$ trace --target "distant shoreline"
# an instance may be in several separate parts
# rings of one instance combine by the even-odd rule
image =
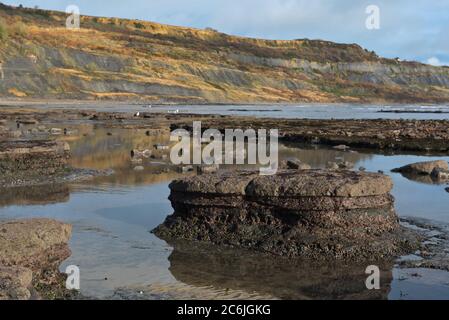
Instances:
[[[173,103],[169,102],[157,103],[149,101],[134,101],[112,100],[80,100],[76,99],[72,100],[68,99],[28,99],[0,98],[0,107],[9,106],[15,107],[21,105],[25,106],[48,105],[78,105],[82,106],[89,105],[95,106],[114,105],[122,106],[151,105],[154,107],[175,106],[231,106],[242,107],[247,106],[251,107],[256,106],[295,106],[299,105],[310,106],[327,106],[325,105],[336,106],[340,105],[343,106],[353,105],[368,106],[376,106],[384,108],[387,108],[391,106],[443,106],[447,104],[449,105],[449,101],[445,103],[430,103],[408,102],[401,103],[395,102],[328,102],[324,103],[316,102],[293,102],[283,103],[275,102],[271,103],[267,102],[261,102],[253,103],[247,102],[243,103]],[[392,112],[394,111],[386,110],[385,112]],[[384,110],[379,111],[384,112]]]

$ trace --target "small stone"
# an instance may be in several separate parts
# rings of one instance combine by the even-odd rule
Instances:
[[[169,148],[169,146],[167,145],[161,144],[157,144],[153,146],[155,147],[154,148],[157,150],[168,150]]]
[[[136,168],[135,166],[133,170],[136,171],[143,171],[144,169],[144,167],[142,166],[136,166]]]
[[[152,154],[152,152],[150,150],[146,149],[141,151],[136,149],[132,149],[134,150],[131,150],[130,154],[132,158],[150,158]]]
[[[189,166],[184,166],[180,167],[180,172],[182,173],[186,173],[194,171],[194,167],[191,165],[187,165]]]
[[[285,165],[283,162],[281,165],[282,169],[284,166],[286,169],[301,170],[307,170],[311,169],[311,166],[307,164],[303,163],[298,159],[290,159],[285,162]]]
[[[340,150],[344,151],[350,148],[351,147],[349,147],[345,145],[336,145],[338,146],[334,146],[333,149]]]
[[[63,132],[63,130],[59,128],[51,128],[50,131],[51,134],[54,135],[61,135]]]
[[[327,162],[326,168],[333,170],[336,170],[340,168],[338,164],[335,162]]]
[[[210,164],[212,165],[202,165],[197,167],[197,172],[200,174],[205,174],[214,173],[218,171],[219,169],[219,165],[215,164]]]
[[[341,169],[352,169],[354,167],[354,163],[348,161],[345,161],[338,163],[338,167]]]

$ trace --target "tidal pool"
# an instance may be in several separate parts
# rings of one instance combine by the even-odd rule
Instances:
[[[115,170],[113,175],[69,185],[43,186],[4,191],[0,195],[0,220],[33,217],[48,217],[71,223],[74,229],[70,244],[72,255],[61,266],[62,271],[69,265],[78,265],[81,273],[81,293],[87,297],[121,299],[256,298],[293,299],[355,298],[390,299],[413,299],[418,298],[449,299],[449,273],[444,271],[421,269],[399,269],[393,264],[382,265],[382,290],[368,291],[365,286],[365,266],[339,263],[322,265],[307,261],[289,261],[243,251],[204,245],[195,245],[179,242],[167,244],[149,232],[173,212],[168,199],[170,181],[181,176],[162,154],[146,159],[141,164],[131,163],[130,150],[151,148],[155,143],[168,143],[168,136],[146,136],[144,130],[105,129],[89,125],[72,124],[77,134],[63,138],[70,143],[73,156],[71,162],[74,167]],[[295,157],[315,168],[324,167],[328,161],[345,160],[355,163],[355,168],[364,167],[369,171],[383,171],[393,178],[397,212],[401,216],[426,218],[441,224],[449,224],[449,194],[445,190],[445,185],[434,184],[430,181],[415,181],[396,173],[390,173],[391,169],[413,162],[437,159],[449,160],[449,156],[378,154],[363,150],[338,151],[331,148],[290,144],[280,146],[280,159]]]

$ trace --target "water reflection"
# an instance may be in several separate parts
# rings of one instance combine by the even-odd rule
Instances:
[[[295,260],[278,257],[274,260],[272,256],[254,253],[234,248],[226,248],[182,241],[168,242],[175,248],[169,257],[170,265],[169,270],[176,279],[186,284],[198,287],[211,286],[216,289],[242,290],[246,292],[256,292],[263,295],[267,295],[282,299],[387,299],[393,277],[392,272],[393,262],[367,262],[356,264],[321,262],[316,262],[305,260]],[[381,290],[367,290],[365,283],[366,278],[365,269],[370,264],[378,265],[381,269]]]
[[[45,205],[57,203],[61,203],[69,201],[70,195],[69,186],[66,184],[52,184],[40,186],[24,187],[0,188],[0,206],[19,205]]]
[[[443,185],[447,183],[446,181],[443,181],[430,175],[417,174],[402,172],[401,175],[405,178],[412,181],[424,184],[437,185]]]
[[[279,151],[280,159],[297,158],[306,163],[312,166],[312,168],[325,168],[328,162],[342,162],[347,161],[356,164],[363,160],[364,162],[369,160],[375,155],[368,153],[360,153],[353,150],[341,151],[321,146],[315,145],[310,146],[310,145],[290,143],[281,145]]]
[[[382,290],[367,291],[364,283],[366,266],[321,263],[317,264],[306,261],[293,262],[232,249],[176,243],[171,244],[174,248],[172,253],[166,243],[148,232],[161,223],[172,210],[167,199],[169,191],[167,185],[171,180],[183,176],[164,157],[169,151],[156,152],[154,145],[170,143],[168,134],[147,135],[146,130],[99,128],[91,124],[67,125],[72,134],[57,137],[69,141],[72,153],[71,165],[78,168],[113,169],[114,175],[68,185],[54,185],[0,190],[0,219],[9,219],[41,216],[55,218],[73,224],[74,230],[70,245],[73,254],[65,264],[78,264],[82,269],[82,279],[84,294],[96,297],[110,296],[116,288],[144,284],[182,282],[193,287],[212,286],[224,290],[231,289],[288,299],[321,299],[325,298],[386,299],[393,278],[391,262],[382,264]],[[417,183],[397,174],[390,173],[391,169],[415,162],[449,158],[412,155],[382,155],[359,151],[342,151],[316,146],[293,144],[286,144],[279,147],[280,159],[297,158],[315,168],[325,167],[328,162],[348,161],[374,172],[381,170],[392,176],[395,186],[393,192],[396,199],[396,208],[399,215],[422,217],[449,222],[449,197],[442,186]],[[134,162],[129,152],[134,149],[141,150],[150,149],[153,157],[143,158],[141,163]],[[142,166],[143,170],[135,170],[136,166]]]

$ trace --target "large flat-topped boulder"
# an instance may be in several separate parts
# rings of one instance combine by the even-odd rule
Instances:
[[[326,196],[341,197],[356,197],[382,195],[390,192],[393,186],[391,178],[382,174],[348,171],[308,170],[298,171],[292,174],[292,171],[282,171],[275,175],[267,176],[259,176],[252,180],[246,190],[246,194],[251,196],[258,197],[322,197]]]
[[[243,171],[209,174],[177,180],[170,184],[171,193],[169,198],[175,211],[164,223],[153,231],[163,239],[180,239],[211,242],[220,245],[230,245],[280,255],[318,258],[353,259],[390,258],[398,254],[407,252],[418,242],[400,226],[393,205],[394,199],[389,193],[392,188],[392,180],[383,174],[347,171],[311,170],[283,170],[272,176],[261,176],[256,173]]]
[[[261,176],[254,172],[245,171],[233,172],[224,172],[214,175],[209,174],[173,181],[170,185],[170,189],[175,192],[210,194],[225,194],[246,195],[256,197],[326,197],[330,196],[339,197],[353,197],[382,195],[390,192],[393,186],[391,178],[385,175],[373,173],[367,173],[351,171],[338,171],[318,170],[300,170],[296,171],[286,170],[280,171],[275,175],[271,175]]]
[[[51,219],[39,219],[18,220],[0,223],[0,299],[22,299],[39,298],[47,295],[52,296],[65,293],[64,285],[64,276],[60,274],[58,269],[63,260],[69,257],[71,252],[68,246],[68,242],[71,235],[71,226]]]
[[[30,268],[34,270],[38,270],[43,266],[51,262],[53,256],[67,258],[69,253],[67,243],[71,234],[71,226],[51,219],[29,219],[0,223],[0,264],[6,266],[11,266],[18,265]]]

